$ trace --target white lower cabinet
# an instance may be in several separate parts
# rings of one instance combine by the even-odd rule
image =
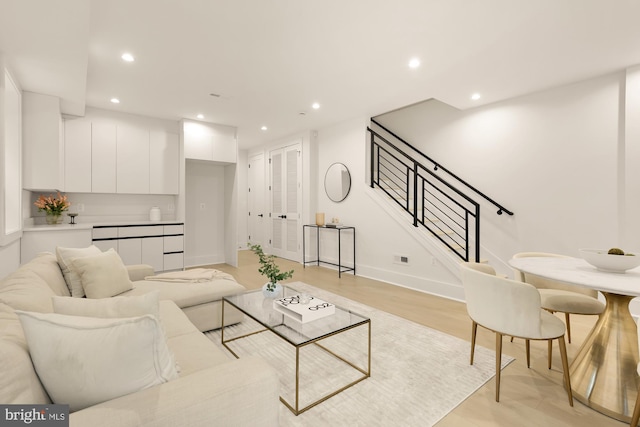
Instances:
[[[141,263],[151,265],[154,269],[154,271],[162,271],[167,269],[164,265],[164,260],[163,237],[150,237],[141,239],[142,240]]]
[[[179,224],[130,225],[124,226],[98,226],[93,228],[93,244],[104,251],[113,248],[118,252],[125,265],[138,264],[150,264],[156,272],[162,271],[184,269],[184,259],[183,224]]]
[[[118,239],[118,247],[117,251],[125,265],[142,264],[142,238],[128,238],[126,239]]]

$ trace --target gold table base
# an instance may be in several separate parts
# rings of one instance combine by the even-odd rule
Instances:
[[[638,391],[638,381],[637,367],[639,359],[637,329],[629,310],[629,303],[635,297],[602,292],[606,300],[606,308],[583,344],[570,366],[571,383],[574,398],[597,411],[621,421],[630,422]]]

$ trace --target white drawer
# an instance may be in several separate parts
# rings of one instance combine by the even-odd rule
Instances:
[[[184,245],[183,236],[164,236],[164,253],[177,252],[182,252],[184,249]]]
[[[165,226],[164,227],[164,235],[171,235],[184,234],[184,226],[182,225],[167,225]]]
[[[93,228],[92,231],[92,238],[95,239],[110,238],[114,238],[118,237],[118,229],[115,227],[110,227],[106,228]]]
[[[163,236],[163,226],[137,226],[135,227],[118,227],[118,237],[134,237],[157,236]]]
[[[164,270],[182,270],[184,266],[184,258],[183,253],[177,253],[173,254],[164,254]]]

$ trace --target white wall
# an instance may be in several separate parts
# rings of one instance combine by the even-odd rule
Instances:
[[[368,118],[358,118],[318,130],[318,154],[317,159],[318,177],[314,192],[318,212],[324,212],[327,220],[337,216],[342,224],[356,227],[356,260],[357,274],[429,292],[461,298],[462,294],[456,278],[439,263],[432,264],[433,257],[412,235],[413,229],[402,226],[390,218],[370,194],[372,190],[368,187],[367,178],[368,162],[366,156],[368,140],[366,134]],[[335,203],[328,198],[324,190],[324,176],[328,167],[336,161],[345,164],[351,173],[352,187],[348,196],[343,202]],[[336,236],[333,232],[327,230],[322,233],[321,255],[323,259],[337,260]],[[343,242],[343,258],[347,263],[351,261],[350,241]],[[403,255],[409,258],[409,265],[394,264],[394,255]]]
[[[186,160],[185,197],[185,266],[191,266],[225,262],[225,166],[214,164],[210,162]]]
[[[0,246],[0,280],[9,274],[17,269],[20,265],[20,239],[5,246]]]
[[[458,111],[436,101],[430,101],[378,117],[380,122],[420,148],[427,154],[515,213],[513,217],[495,215],[496,209],[485,204],[481,232],[483,247],[505,261],[518,251],[545,251],[577,256],[581,247],[603,248],[625,246],[630,249],[627,242],[639,242],[640,235],[627,236],[623,242],[619,217],[624,201],[619,198],[618,187],[624,171],[619,155],[624,148],[619,140],[619,102],[625,79],[625,73],[617,73],[466,111]]]

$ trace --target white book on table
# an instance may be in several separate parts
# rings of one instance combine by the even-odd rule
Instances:
[[[314,297],[310,297],[309,303],[305,304],[301,304],[298,296],[293,296],[274,300],[273,305],[274,309],[294,319],[303,323],[319,319],[335,313],[335,305],[332,304]]]

